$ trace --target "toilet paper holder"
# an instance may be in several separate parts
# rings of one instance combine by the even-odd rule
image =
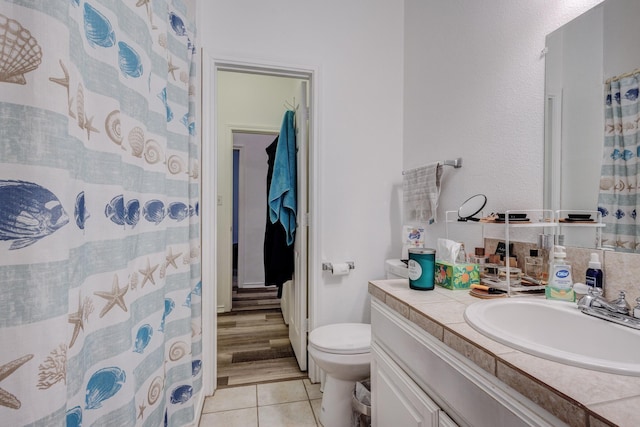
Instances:
[[[333,271],[333,264],[329,262],[325,263],[322,263],[322,270],[327,271]],[[355,268],[355,263],[352,261],[346,261],[348,262],[344,262],[349,265],[349,270],[354,270]]]

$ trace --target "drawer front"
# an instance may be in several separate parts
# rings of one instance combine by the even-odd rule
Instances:
[[[419,386],[381,349],[374,343],[372,347],[372,386],[375,391],[372,395],[372,419],[373,427],[395,426],[410,427],[437,427],[440,409]]]

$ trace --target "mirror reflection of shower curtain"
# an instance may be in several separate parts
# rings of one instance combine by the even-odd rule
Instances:
[[[89,0],[4,2],[0,7],[0,94],[0,424],[61,426],[118,425],[184,426],[193,424],[202,383],[202,361],[199,200],[199,143],[195,133],[196,79],[194,29],[181,0],[109,2]]]
[[[639,181],[640,166],[638,157],[640,148],[640,134],[638,127],[640,122],[639,105],[639,71],[613,79],[605,85],[605,119],[604,146],[598,203],[598,209],[606,226],[602,234],[602,245],[623,252],[640,252],[640,228],[638,216],[640,212]]]

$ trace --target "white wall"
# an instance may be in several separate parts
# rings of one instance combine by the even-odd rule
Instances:
[[[384,259],[399,255],[400,243],[391,228],[398,226],[398,203],[392,203],[394,186],[401,174],[402,126],[403,2],[398,0],[300,2],[296,0],[212,0],[199,3],[199,25],[200,43],[213,58],[236,59],[317,68],[317,120],[315,130],[319,170],[311,170],[317,181],[317,191],[312,209],[319,224],[315,242],[317,246],[311,278],[315,302],[321,308],[310,318],[312,327],[333,322],[369,320],[368,279],[384,277]],[[319,270],[322,261],[354,261],[356,268],[349,276],[334,278]]]
[[[540,209],[543,202],[544,58],[541,54],[547,34],[599,3],[601,0],[561,1],[534,0],[519,2],[510,0],[474,1],[405,0],[405,35],[404,137],[403,166],[407,169],[440,160],[463,157],[463,167],[459,169],[446,168],[438,211],[439,223],[427,228],[428,245],[435,245],[436,238],[445,236],[444,211],[457,209],[460,203],[475,193],[485,193],[488,198],[485,213],[503,211],[507,209]]]
[[[218,283],[217,296],[219,311],[229,311],[231,307],[232,257],[232,154],[232,130],[270,132],[279,133],[285,109],[284,100],[292,100],[300,83],[298,79],[225,71],[218,73],[218,85],[216,118],[218,127],[217,132],[217,151],[218,161],[216,165],[218,180],[218,228],[217,279]]]

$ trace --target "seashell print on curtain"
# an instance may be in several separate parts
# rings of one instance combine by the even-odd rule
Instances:
[[[1,425],[52,425],[185,426],[194,422],[196,397],[202,389],[198,142],[195,121],[194,26],[180,0],[140,0],[109,2],[93,0],[2,1],[0,5],[0,413]]]
[[[640,252],[640,219],[637,215],[640,211],[640,193],[638,187],[639,183],[640,164],[638,160],[640,153],[640,134],[638,127],[640,120],[639,80],[640,72],[634,72],[605,84],[605,124],[603,156],[598,203],[598,209],[606,226],[602,234],[602,245],[620,252]]]

